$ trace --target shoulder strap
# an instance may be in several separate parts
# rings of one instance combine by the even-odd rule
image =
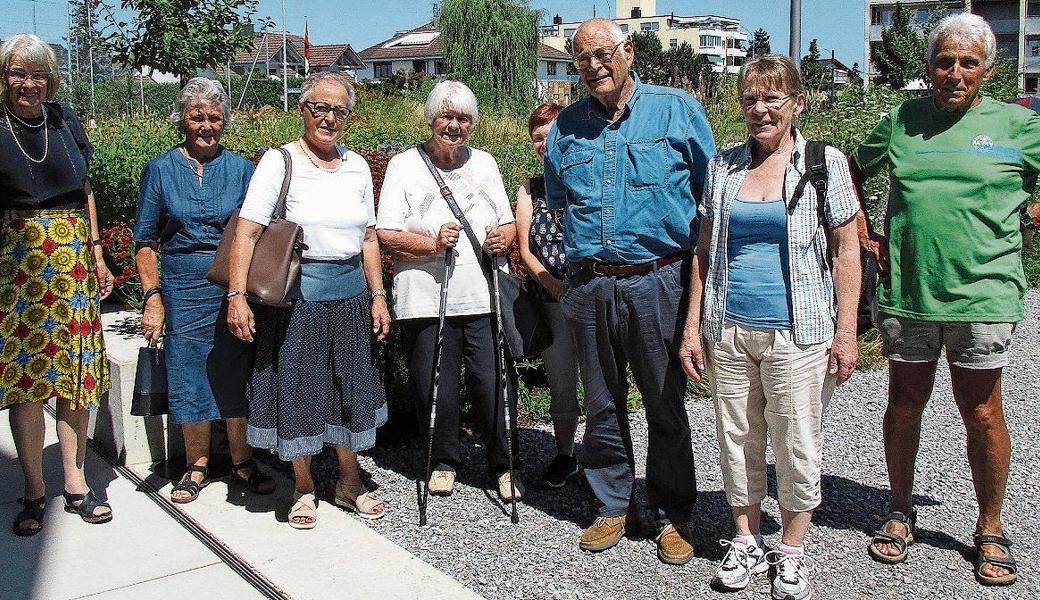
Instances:
[[[826,164],[826,149],[829,144],[823,141],[808,141],[806,145],[805,171],[794,190],[788,208],[789,214],[793,214],[798,202],[804,194],[805,187],[811,183],[817,193],[818,207],[821,223],[826,223],[823,213],[828,183],[828,174]]]
[[[467,219],[455,200],[451,190],[444,181],[421,142],[415,146],[420,156],[423,160],[437,184],[442,195],[454,216],[462,226],[473,248],[475,254],[486,274],[491,266],[486,264],[482,247]]]
[[[287,196],[291,179],[292,163],[291,154],[283,147],[278,147],[275,149],[281,153],[284,161],[285,170],[277,202],[272,216],[272,220],[281,220],[286,218],[286,208]]]

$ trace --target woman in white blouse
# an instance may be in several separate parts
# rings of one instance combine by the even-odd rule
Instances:
[[[450,495],[454,488],[456,468],[460,466],[460,381],[462,364],[466,365],[467,387],[485,442],[489,472],[497,481],[499,496],[505,501],[513,500],[509,476],[503,405],[497,401],[494,327],[488,283],[471,243],[444,199],[435,180],[415,147],[393,157],[388,166],[381,192],[377,228],[380,241],[395,257],[394,312],[400,326],[412,387],[423,408],[418,411],[420,419],[428,419],[439,308],[439,288],[445,273],[445,251],[453,249],[455,266],[449,280],[432,457],[433,471],[428,488],[432,495]],[[479,117],[476,98],[470,89],[458,81],[443,81],[434,88],[425,105],[425,116],[433,134],[423,145],[451,191],[495,268],[507,269],[504,255],[516,236],[513,217],[496,160],[490,154],[464,145]],[[515,382],[510,379],[507,404],[515,419]],[[515,485],[517,501],[524,495],[519,480]],[[429,431],[429,422],[423,422],[423,431]],[[515,429],[511,443],[516,447]]]
[[[286,218],[303,227],[305,244],[300,279],[293,292],[293,304],[289,309],[257,308],[255,319],[244,293],[254,245],[273,213],[285,171],[283,157],[276,149],[267,152],[258,165],[244,201],[231,256],[228,323],[233,334],[246,341],[256,341],[256,359],[248,392],[250,404],[247,437],[251,447],[275,450],[282,460],[291,460],[295,471],[295,495],[288,521],[293,528],[310,529],[316,525],[316,507],[310,461],[328,443],[336,450],[340,472],[334,503],[373,520],[386,514],[383,502],[365,488],[360,479],[356,453],[374,446],[376,429],[388,419],[385,395],[373,337],[383,340],[391,327],[382,280],[378,241],[374,232],[375,218],[371,173],[365,159],[337,144],[356,99],[350,80],[336,73],[316,73],[304,81],[299,106],[305,129],[303,137],[284,146],[291,158],[291,176],[286,205]]]

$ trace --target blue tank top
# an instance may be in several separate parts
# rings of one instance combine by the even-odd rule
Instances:
[[[790,301],[790,279],[786,205],[780,200],[762,202],[737,199],[732,206],[729,222],[728,255],[728,284],[726,292],[726,319],[744,326],[768,329],[791,329],[793,325]]]

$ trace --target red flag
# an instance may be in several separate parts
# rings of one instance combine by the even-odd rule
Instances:
[[[311,57],[310,54],[310,45],[309,38],[308,25],[305,20],[305,31],[303,43],[304,43],[304,55],[305,59],[309,61]]]

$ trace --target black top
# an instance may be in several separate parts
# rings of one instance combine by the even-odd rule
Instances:
[[[48,143],[46,158],[40,163],[31,162],[19,148],[18,143],[33,160],[44,156],[44,127],[33,127],[42,123],[41,118],[20,120],[14,115],[7,115],[0,109],[0,210],[80,209],[84,207],[87,199],[84,189],[89,161],[93,153],[93,148],[78,118],[68,106],[44,102]]]

